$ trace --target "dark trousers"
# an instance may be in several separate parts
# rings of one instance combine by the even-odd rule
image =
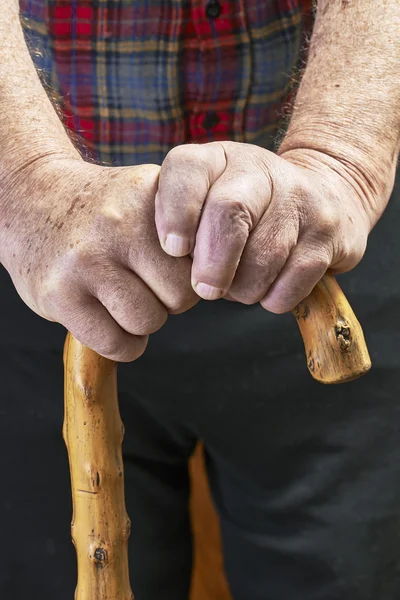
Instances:
[[[147,353],[136,364],[120,366],[120,399],[122,416],[126,426],[125,453],[127,507],[132,520],[130,552],[132,586],[138,600],[187,600],[191,563],[191,543],[188,512],[188,484],[187,461],[198,438],[204,439],[214,499],[221,519],[227,573],[235,600],[399,600],[400,590],[400,190],[395,193],[387,213],[372,234],[366,257],[358,269],[339,279],[364,328],[373,363],[373,371],[357,382],[327,388],[313,381],[306,369],[301,339],[292,315],[272,316],[257,306],[247,307],[228,302],[202,303],[186,314],[171,318],[163,330],[152,337]],[[64,330],[33,315],[18,299],[5,272],[0,269],[0,469],[0,596],[2,600],[72,600],[76,578],[75,555],[69,536],[71,510],[68,462],[61,434],[63,414],[62,356]]]

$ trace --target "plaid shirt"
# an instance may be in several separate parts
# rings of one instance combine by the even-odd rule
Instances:
[[[182,143],[229,139],[253,143],[266,147],[272,146],[290,87],[290,75],[298,61],[303,29],[303,17],[310,4],[309,0],[20,0],[21,11],[33,57],[50,86],[59,93],[68,126],[78,134],[81,147],[88,149],[95,159],[108,163],[124,165],[152,162],[160,164],[171,147]]]

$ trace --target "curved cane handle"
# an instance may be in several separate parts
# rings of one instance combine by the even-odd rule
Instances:
[[[309,296],[294,309],[293,313],[297,320],[303,339],[305,347],[308,367],[311,374],[319,382],[329,384],[346,382],[355,379],[368,372],[371,367],[371,362],[361,327],[340,287],[331,273],[327,273],[317,285]]]
[[[130,522],[125,509],[122,445],[124,432],[119,411],[117,393],[116,364],[82,345],[69,334],[65,344],[64,354],[65,376],[65,413],[63,433],[69,456],[74,514],[71,529],[78,560],[78,582],[74,600],[133,600],[129,577],[127,544],[130,532]]]

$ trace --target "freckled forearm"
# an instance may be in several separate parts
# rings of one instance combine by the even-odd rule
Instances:
[[[307,148],[329,154],[349,164],[351,168],[360,169],[382,195],[387,196],[387,188],[393,180],[400,144],[400,1],[394,0],[319,0],[314,31],[310,45],[308,61],[297,95],[289,128],[280,149],[280,153],[299,148]]]
[[[0,164],[0,178],[3,190],[13,174],[39,158],[49,155],[57,155],[78,156],[41,83],[26,46],[19,17],[19,2],[15,0],[0,0]],[[0,206],[2,201],[0,194]]]

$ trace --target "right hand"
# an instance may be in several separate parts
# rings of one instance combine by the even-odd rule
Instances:
[[[106,357],[118,361],[133,361],[145,351],[149,334],[161,328],[170,313],[180,313],[192,307],[199,299],[192,289],[190,280],[191,258],[173,258],[164,253],[158,241],[154,216],[159,167],[154,165],[119,168],[102,167],[76,159],[50,159],[28,166],[13,177],[2,189],[2,203],[8,215],[0,230],[0,260],[8,271],[20,296],[30,308],[45,319],[61,323],[81,342]]]

